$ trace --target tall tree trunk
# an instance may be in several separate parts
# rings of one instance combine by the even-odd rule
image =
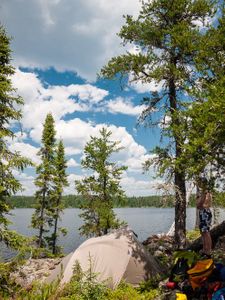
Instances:
[[[103,181],[103,190],[104,196],[103,194],[104,200],[104,207],[105,209],[108,205],[108,201],[107,192],[106,190],[107,180],[106,176],[104,176]],[[108,234],[108,231],[110,228],[109,220],[109,216],[108,215],[103,217],[106,217],[106,226],[103,230],[104,235]]]
[[[61,197],[62,197],[61,193],[60,193],[56,203],[57,207],[55,219],[54,228],[53,236],[52,245],[52,253],[55,254],[56,254],[56,248],[57,232],[58,226],[59,210],[59,204],[61,201]]]
[[[186,245],[186,195],[185,178],[184,173],[176,172],[175,173],[175,186],[176,190],[175,197],[176,195],[175,212],[175,233],[174,237],[176,245],[180,248],[184,248]]]
[[[191,185],[187,192],[186,199],[186,206],[187,208],[191,197],[194,186],[192,183]],[[169,236],[174,236],[175,232],[175,221],[174,221],[168,231],[166,235]]]
[[[199,227],[199,209],[197,207],[197,200],[200,195],[200,189],[197,183],[196,185],[196,214],[195,227],[196,231]]]
[[[175,242],[178,248],[184,248],[186,244],[186,197],[185,176],[185,172],[176,165],[174,172],[175,194]],[[172,73],[169,83],[169,95],[170,109],[172,121],[173,129],[172,127],[175,145],[175,160],[179,159],[182,153],[183,138],[180,132],[175,130],[176,125],[179,129],[180,124],[180,120],[177,114],[177,100],[175,80],[174,76]],[[176,70],[176,58],[174,54],[172,54],[171,59],[171,64]]]
[[[39,249],[41,246],[42,248],[43,242],[43,237],[44,227],[43,223],[44,215],[45,206],[46,196],[46,188],[44,187],[42,199],[41,213],[40,217],[41,223],[39,231],[38,244]]]

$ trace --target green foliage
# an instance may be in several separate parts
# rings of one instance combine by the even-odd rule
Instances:
[[[27,166],[32,164],[30,160],[24,157],[23,158],[19,152],[14,152],[10,151],[7,141],[13,139],[15,135],[11,128],[12,123],[20,120],[22,116],[20,108],[23,103],[23,99],[15,94],[15,90],[12,85],[10,77],[15,73],[14,69],[10,64],[11,59],[10,40],[2,26],[0,26],[0,100],[0,172],[0,241],[4,242],[9,246],[11,245],[16,247],[19,242],[19,234],[15,238],[15,233],[8,230],[8,226],[9,222],[6,216],[9,212],[10,208],[8,202],[9,197],[15,194],[19,191],[22,191],[22,186],[18,180],[14,176],[12,171],[16,169],[20,172],[24,170]]]
[[[153,196],[143,196],[137,197],[135,196],[131,197],[127,197],[123,202],[117,200],[117,198],[113,199],[113,207],[117,208],[118,207],[174,207],[174,203],[175,201],[174,196],[168,196],[166,197],[162,196],[157,195]],[[35,197],[31,196],[12,196],[8,201],[10,207],[17,208],[33,208],[35,205]],[[82,196],[74,195],[62,195],[62,201],[64,208],[79,208],[82,203]],[[189,206],[195,206],[195,195],[192,196],[193,201],[190,203],[194,202]]]
[[[120,284],[116,290],[109,291],[108,296],[107,294],[107,299],[112,300],[122,300],[131,299],[138,300],[145,299],[142,295],[138,294],[140,293],[130,285],[123,282],[123,283]]]
[[[174,258],[175,264],[176,262],[179,258],[183,258],[187,260],[187,263],[189,267],[192,267],[196,262],[199,258],[199,256],[196,252],[192,251],[188,251],[182,250],[183,251],[178,251],[174,252]]]
[[[62,200],[62,195],[64,187],[68,185],[66,170],[66,165],[64,145],[62,140],[56,145],[54,122],[52,115],[48,114],[45,121],[42,136],[42,146],[38,154],[41,159],[41,164],[36,168],[36,172],[38,175],[35,180],[35,183],[38,188],[35,197],[37,202],[35,206],[35,211],[32,217],[32,227],[39,230],[39,234],[37,238],[37,244],[39,248],[48,246],[52,253],[56,255],[60,254],[62,249],[57,246],[57,238],[60,233],[64,235],[67,233],[65,228],[58,228],[58,222],[61,214],[65,206]],[[50,231],[51,226],[53,228],[50,236],[45,235]]]
[[[140,290],[133,287],[129,284],[124,282],[121,282],[118,287],[114,290],[109,290],[109,292],[106,299],[113,300],[131,300],[129,299],[136,300],[153,300],[160,299],[160,297],[161,293],[159,289],[153,288],[152,287],[149,291],[147,287],[145,288],[142,286],[141,292]]]
[[[48,114],[45,120],[42,136],[42,146],[38,153],[41,159],[41,163],[37,166],[36,171],[38,175],[35,180],[35,184],[38,189],[36,192],[35,197],[37,202],[35,211],[32,217],[32,221],[31,223],[33,228],[38,229],[39,233],[37,237],[37,243],[38,247],[46,246],[46,241],[43,235],[49,231],[48,225],[52,226],[51,207],[51,194],[53,189],[52,185],[54,178],[55,171],[54,167],[55,153],[55,142],[56,144],[55,135],[54,120],[51,114]]]
[[[225,12],[223,4],[221,8],[218,4],[218,8],[220,12],[217,16],[216,25],[211,26],[207,32],[205,41],[203,46],[208,45],[196,58],[199,69],[204,75],[199,82],[199,89],[193,90],[193,95],[198,101],[191,106],[186,112],[186,119],[189,120],[183,129],[186,133],[186,142],[183,146],[183,154],[181,158],[181,163],[185,165],[188,178],[197,181],[199,175],[204,175],[213,182],[219,184],[220,188],[224,185],[225,164],[224,160],[225,138],[225,121],[224,117],[225,105],[225,73],[224,69],[225,57],[225,44],[224,40],[225,24]]]
[[[174,181],[176,202],[175,209],[175,239],[178,246],[185,246],[186,193],[185,184],[185,174],[186,170],[185,165],[180,159],[182,154],[186,136],[184,126],[189,121],[185,117],[182,112],[187,110],[189,103],[194,100],[192,89],[198,87],[199,78],[205,75],[200,70],[199,66],[200,62],[196,57],[201,56],[204,52],[209,26],[206,25],[204,30],[200,30],[196,25],[196,21],[204,23],[206,18],[215,16],[214,1],[208,0],[182,0],[166,1],[157,0],[153,1],[142,1],[142,8],[139,15],[136,19],[129,15],[125,16],[126,23],[121,29],[119,35],[125,44],[131,44],[139,50],[134,55],[129,52],[111,59],[106,66],[102,68],[101,73],[103,77],[111,79],[117,76],[126,77],[133,82],[152,83],[161,84],[162,88],[160,92],[153,92],[150,96],[143,99],[143,103],[145,107],[139,119],[139,123],[144,123],[151,126],[160,125],[163,137],[166,137],[164,150],[160,148],[156,149],[157,155],[155,166],[158,166],[160,175],[169,175],[169,179]]]
[[[100,131],[100,137],[91,137],[89,142],[86,145],[84,151],[85,158],[81,162],[82,167],[93,172],[93,174],[75,182],[77,191],[81,195],[83,200],[80,208],[84,211],[80,215],[84,222],[80,229],[81,234],[89,236],[106,234],[110,228],[118,228],[121,223],[116,218],[113,208],[113,200],[117,198],[119,202],[124,201],[125,197],[124,193],[119,184],[122,172],[128,168],[123,166],[119,167],[116,163],[110,161],[111,155],[121,150],[121,147],[118,146],[119,142],[110,141],[110,137],[112,133],[105,128]]]
[[[196,229],[188,231],[187,232],[187,237],[188,241],[192,242],[193,241],[200,237],[201,235],[199,229],[196,230]]]
[[[63,290],[62,294],[60,295],[60,299],[65,300],[74,300],[72,299],[81,300],[96,300],[107,299],[106,295],[108,294],[108,288],[107,288],[105,283],[101,283],[97,280],[98,274],[94,273],[93,274],[92,267],[93,263],[91,259],[91,257],[89,257],[89,269],[85,272],[83,272],[78,262],[76,262],[74,267],[72,280],[71,281]]]
[[[59,281],[54,281],[53,283],[49,284],[41,284],[38,282],[34,282],[32,283],[32,287],[29,287],[29,289],[20,288],[20,290],[14,294],[16,298],[13,299],[22,300],[54,300],[59,299],[57,296],[57,292],[59,284]]]
[[[0,296],[4,299],[33,300],[58,300],[56,299],[65,300],[114,300],[134,300],[132,299],[141,300],[153,300],[160,299],[161,293],[158,284],[161,278],[154,278],[146,282],[142,282],[139,288],[135,288],[131,285],[123,281],[113,290],[107,287],[108,281],[103,282],[99,282],[97,278],[99,275],[93,272],[93,263],[90,255],[89,260],[89,266],[88,270],[84,272],[81,268],[79,263],[75,262],[72,280],[62,288],[59,288],[60,284],[59,283],[60,279],[55,281],[50,284],[46,284],[38,282],[34,282],[26,288],[23,288],[10,279],[10,274],[17,266],[13,263],[8,263],[0,264]]]
[[[225,164],[224,164],[225,130],[224,112],[225,110],[225,88],[224,90],[225,76],[222,84],[220,87],[218,82],[212,86],[207,86],[208,90],[208,94],[202,103],[196,101],[187,112],[187,117],[190,120],[189,125],[186,131],[187,140],[188,142],[183,146],[184,150],[181,159],[182,164],[186,164],[186,172],[189,178],[197,181],[199,174],[210,174],[206,177],[212,181],[223,179],[224,181]]]
[[[158,275],[146,281],[141,282],[138,288],[137,289],[140,293],[149,292],[153,290],[158,288],[159,286],[159,284],[162,279],[162,277]]]
[[[68,183],[66,171],[67,166],[66,165],[64,145],[61,139],[58,144],[58,146],[56,150],[56,154],[54,162],[54,167],[55,167],[53,180],[54,186],[52,191],[50,191],[50,196],[51,206],[49,211],[53,220],[53,228],[54,226],[53,232],[51,236],[48,240],[48,243],[51,249],[53,254],[61,253],[61,249],[56,244],[59,233],[66,235],[67,232],[65,228],[58,228],[58,221],[62,212],[64,208],[64,204],[62,200],[62,196],[63,190],[65,186],[68,186]]]
[[[22,251],[24,247],[28,246],[30,239],[20,234],[13,230],[3,229],[1,229],[1,238],[5,243],[7,246],[13,249]]]
[[[6,299],[15,291],[16,287],[14,281],[13,282],[10,278],[10,274],[13,269],[14,271],[14,263],[10,262],[12,263],[0,263],[0,297],[3,297],[3,299]]]
[[[215,206],[224,208],[225,206],[225,192],[215,192],[213,195],[213,205]]]

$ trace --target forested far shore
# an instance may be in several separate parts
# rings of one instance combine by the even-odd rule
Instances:
[[[114,208],[125,207],[174,207],[174,203],[175,199],[173,195],[168,196],[152,195],[150,196],[139,196],[127,197],[125,201],[121,203],[118,202],[116,198],[114,201]],[[11,208],[35,208],[35,196],[12,196],[9,200],[9,204]],[[77,195],[64,195],[62,198],[65,208],[79,208],[82,202],[82,197]],[[224,200],[225,192],[221,193],[216,193],[214,197],[214,203],[218,206],[224,207]],[[195,207],[195,195],[193,194],[190,199],[189,203],[189,207]]]
[[[122,203],[119,203],[115,198],[114,203],[114,207],[173,207],[174,205],[174,196],[164,196],[155,195],[151,196],[130,197],[126,198]],[[34,208],[35,206],[35,197],[33,196],[12,196],[9,200],[9,204],[11,208]],[[61,198],[63,198],[63,202],[66,208],[79,208],[82,202],[82,197],[77,195],[66,195]],[[193,207],[195,198],[193,194],[191,202],[191,207],[192,205]]]

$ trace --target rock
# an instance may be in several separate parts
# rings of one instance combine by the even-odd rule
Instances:
[[[29,288],[29,287],[32,283],[35,280],[39,280],[39,282],[44,282],[44,281],[49,275],[51,270],[55,269],[56,266],[60,263],[62,259],[60,258],[55,259],[51,259],[47,258],[47,259],[42,258],[40,259],[31,259],[27,260],[25,264],[19,267],[17,270],[10,274],[10,278],[14,280],[18,284],[25,288]]]
[[[157,257],[159,257],[163,255],[163,252],[159,250],[158,250],[154,252],[154,256]]]

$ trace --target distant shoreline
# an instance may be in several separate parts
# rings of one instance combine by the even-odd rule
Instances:
[[[165,196],[153,195],[151,196],[127,197],[123,203],[118,203],[115,198],[114,204],[114,208],[122,208],[143,207],[170,208],[174,207],[174,196],[170,195],[171,196]],[[11,208],[35,208],[35,196],[12,196],[8,202]],[[65,208],[80,208],[82,201],[82,197],[75,195],[63,195],[63,200]],[[193,194],[189,207],[195,206],[195,198]]]

